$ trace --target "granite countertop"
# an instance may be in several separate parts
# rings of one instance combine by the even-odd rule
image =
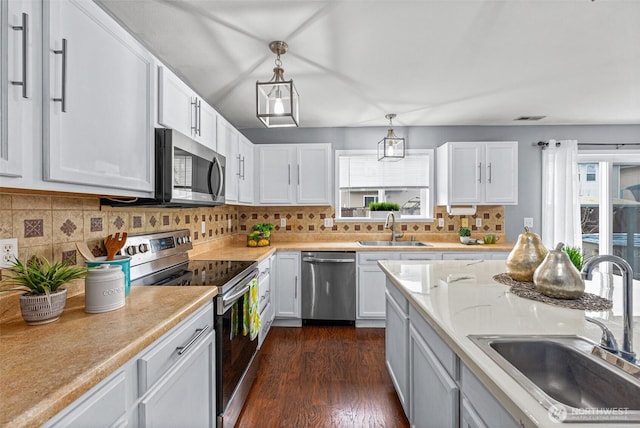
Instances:
[[[296,241],[294,242],[272,242],[272,246],[262,247],[248,247],[243,244],[236,244],[220,248],[208,249],[206,244],[195,248],[190,253],[191,259],[207,260],[262,260],[277,251],[333,251],[400,252],[511,252],[514,243],[507,242],[492,244],[465,245],[458,242],[427,242],[432,246],[426,247],[391,247],[361,246],[355,241]]]
[[[505,271],[504,261],[495,260],[479,261],[413,261],[390,260],[379,262],[380,267],[430,324],[512,415],[524,421],[526,426],[540,426],[559,427],[558,423],[550,419],[546,409],[541,405],[466,336],[472,334],[562,334],[583,336],[599,343],[601,329],[585,321],[585,311],[568,309],[518,297],[508,292],[509,288],[492,280],[494,275]],[[595,273],[593,281],[585,281],[586,291],[595,294],[607,293],[614,303],[612,311],[586,312],[590,316],[599,318],[615,333],[617,338],[621,338],[621,315],[622,285],[619,277]],[[571,428],[602,427],[603,424],[570,423]],[[635,343],[640,343],[640,332],[636,329],[634,336]],[[633,424],[616,423],[615,426],[632,426]],[[636,293],[636,308],[640,300]]]
[[[0,426],[28,427],[41,425],[132,358],[216,295],[218,290],[214,287],[149,287],[140,286],[132,288],[123,308],[99,314],[87,314],[84,310],[84,294],[68,298],[66,307],[60,319],[52,323],[39,326],[29,326],[20,318],[5,320],[0,323],[0,413]]]

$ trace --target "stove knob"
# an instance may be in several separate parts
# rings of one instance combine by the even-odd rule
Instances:
[[[131,256],[135,255],[137,252],[137,250],[135,246],[130,246],[126,248],[126,253]]]
[[[185,243],[191,242],[191,237],[188,235],[184,237]]]
[[[176,241],[178,245],[184,244],[183,243],[183,238],[181,237],[177,237]]]
[[[143,243],[138,246],[138,251],[141,253],[145,253],[149,251],[149,249],[148,244],[144,243]]]

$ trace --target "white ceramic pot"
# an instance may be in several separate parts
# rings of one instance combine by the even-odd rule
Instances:
[[[90,313],[102,313],[120,308],[125,305],[125,276],[120,266],[111,264],[103,264],[89,270],[85,282],[85,312]]]

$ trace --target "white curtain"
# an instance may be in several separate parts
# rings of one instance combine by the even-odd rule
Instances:
[[[547,148],[542,151],[542,229],[541,238],[545,246],[550,249],[554,248],[560,241],[569,246],[581,247],[580,206],[578,188],[578,164],[577,157],[578,149],[576,140],[566,140],[562,141],[550,140]]]

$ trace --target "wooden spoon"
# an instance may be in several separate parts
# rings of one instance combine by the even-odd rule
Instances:
[[[89,248],[87,244],[83,241],[79,242],[76,242],[76,246],[81,255],[87,260],[92,262],[96,260],[95,257]]]
[[[105,247],[107,251],[107,256],[106,260],[108,261],[113,260],[116,254],[124,245],[126,241],[127,237],[127,232],[121,233],[119,232],[114,235],[110,235],[105,238],[104,243]]]

